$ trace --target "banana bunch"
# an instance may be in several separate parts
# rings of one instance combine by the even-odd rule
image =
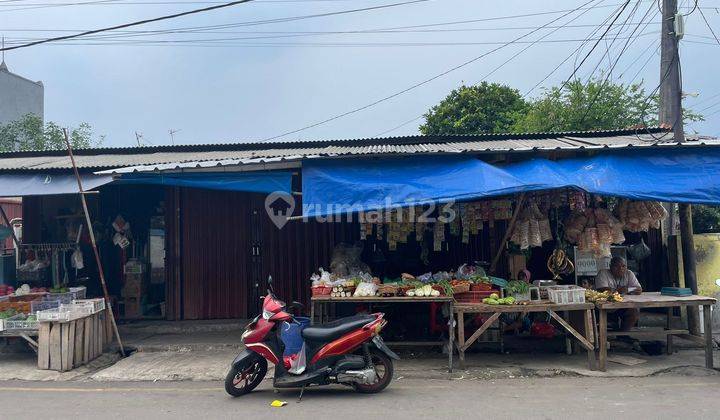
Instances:
[[[623,296],[617,292],[605,291],[601,292],[594,290],[588,289],[585,293],[586,301],[594,303],[615,302],[623,302]]]
[[[547,262],[547,267],[550,272],[554,275],[554,279],[560,279],[560,275],[566,275],[570,274],[574,272],[574,265],[564,250],[558,248],[553,251]]]

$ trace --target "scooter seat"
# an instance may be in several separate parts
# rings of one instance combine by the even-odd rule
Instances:
[[[375,317],[371,315],[354,315],[356,316],[347,317],[319,325],[312,326],[304,328],[302,332],[303,338],[309,341],[318,342],[329,342],[334,340],[375,320]]]

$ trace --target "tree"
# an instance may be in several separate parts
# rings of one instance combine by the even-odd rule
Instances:
[[[693,231],[696,233],[716,233],[720,232],[720,207],[715,206],[697,205],[692,206]]]
[[[0,151],[46,150],[57,150],[66,148],[63,132],[61,126],[53,122],[44,123],[39,116],[29,114],[16,121],[0,126]],[[100,145],[104,139],[102,135],[94,139],[92,127],[87,123],[81,123],[76,127],[69,130],[69,138],[73,148],[86,148]]]
[[[515,123],[517,118],[523,114],[528,105],[523,99],[517,90],[501,84],[484,82],[474,86],[463,86],[453,91],[437,105],[433,107],[424,115],[425,123],[419,127],[422,134],[432,135],[473,134],[507,132]]]
[[[659,99],[657,95],[649,97],[643,88],[641,83],[633,84],[614,83],[599,76],[584,84],[581,80],[574,80],[561,87],[548,88],[541,97],[531,102],[524,116],[520,117],[512,128],[513,132],[580,131],[618,129],[642,126],[658,126],[658,111]],[[685,122],[702,120],[702,116],[685,110]]]

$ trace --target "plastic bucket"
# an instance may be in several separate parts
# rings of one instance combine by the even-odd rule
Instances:
[[[281,338],[285,346],[283,355],[286,356],[292,355],[297,353],[301,350],[303,343],[303,339],[301,333],[303,329],[310,325],[310,318],[304,317],[295,317],[296,323],[292,323],[284,322],[281,327]]]

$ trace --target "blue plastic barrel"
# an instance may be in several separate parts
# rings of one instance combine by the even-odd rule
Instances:
[[[298,353],[302,348],[303,343],[302,332],[303,329],[310,325],[310,318],[306,317],[295,317],[296,323],[292,323],[284,322],[281,327],[281,338],[285,346],[284,353],[284,357]]]

